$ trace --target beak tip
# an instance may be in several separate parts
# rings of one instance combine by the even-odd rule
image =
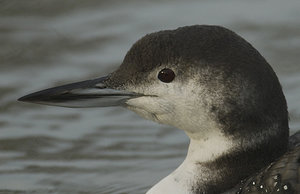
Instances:
[[[30,102],[33,100],[29,97],[31,96],[26,95],[24,96],[23,96],[17,99],[17,101],[26,102]]]
[[[24,97],[21,97],[16,100],[18,101],[24,101]]]
[[[21,97],[17,99],[17,101],[26,102],[30,102],[34,103],[42,99],[43,99],[44,96],[36,92],[37,93],[32,93]]]

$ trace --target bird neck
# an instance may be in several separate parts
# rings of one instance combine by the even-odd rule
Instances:
[[[234,187],[242,180],[246,178],[253,173],[258,171],[273,161],[276,157],[280,156],[282,151],[278,155],[273,150],[277,150],[281,147],[286,147],[278,143],[273,145],[268,141],[257,143],[256,146],[243,147],[240,143],[245,141],[238,138],[234,140],[221,134],[217,134],[215,133],[201,138],[194,134],[186,133],[190,138],[190,143],[187,156],[181,165],[173,172],[158,183],[147,192],[147,194],[160,194],[164,193],[185,194],[208,193],[221,193]],[[280,142],[276,137],[272,142]]]
[[[215,133],[207,136],[203,138],[200,138],[194,134],[191,134],[187,133],[187,134],[190,138],[190,144],[188,150],[187,156],[184,162],[195,163],[203,163],[212,161],[231,150],[236,146],[234,141],[230,138],[224,136],[220,133],[216,132]]]
[[[226,138],[220,134],[218,135],[215,134],[209,137],[204,138],[200,139],[196,138],[194,134],[187,134],[188,136],[194,138],[191,138],[187,156],[181,165],[173,172],[158,183],[147,192],[147,194],[173,193],[176,194],[201,193],[207,191],[207,186],[212,182],[214,182],[220,178],[221,169],[217,169],[217,167],[211,167],[207,164],[213,163],[217,158],[230,152],[235,146],[233,142],[230,139]]]

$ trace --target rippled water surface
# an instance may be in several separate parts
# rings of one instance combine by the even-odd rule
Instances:
[[[161,0],[151,1],[97,1],[87,0],[83,1],[35,0],[22,1],[2,0],[0,4],[0,193],[143,193],[160,179],[165,176],[178,166],[184,158],[188,144],[188,139],[182,131],[166,126],[147,121],[124,109],[120,108],[72,109],[36,105],[17,102],[17,98],[30,92],[64,83],[102,76],[116,69],[129,48],[138,39],[147,33],[164,29],[172,29],[182,26],[194,24],[216,24],[225,26],[235,31],[253,44],[266,58],[274,68],[282,84],[289,106],[291,131],[294,132],[300,129],[300,8],[300,1],[296,0],[283,1],[279,0],[251,1],[230,0],[182,1]]]

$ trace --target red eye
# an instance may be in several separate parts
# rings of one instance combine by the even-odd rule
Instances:
[[[165,68],[161,70],[158,74],[158,79],[163,82],[168,83],[172,82],[173,81],[175,77],[175,74],[171,69]]]

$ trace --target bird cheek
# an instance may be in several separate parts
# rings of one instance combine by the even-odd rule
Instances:
[[[173,112],[173,106],[166,101],[162,98],[156,97],[144,96],[137,98],[131,99],[126,102],[126,108],[127,108],[135,112],[141,116],[148,119],[153,120],[160,123],[166,123],[164,122],[164,118],[169,114]]]

